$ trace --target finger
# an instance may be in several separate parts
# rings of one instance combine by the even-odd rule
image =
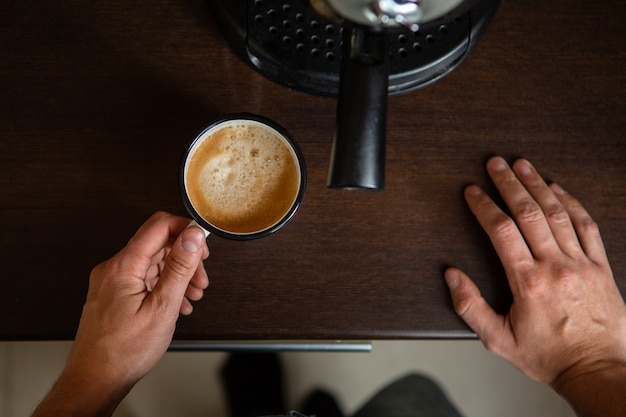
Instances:
[[[540,206],[532,197],[505,161],[499,157],[494,157],[488,161],[487,166],[488,172],[514,217],[518,226],[535,257],[558,256],[560,249],[555,239],[551,229]]]
[[[172,237],[178,235],[188,223],[187,219],[162,212],[157,212],[148,219],[137,231],[125,247],[112,258],[109,262],[117,268],[119,273],[113,275],[114,278],[125,277],[125,283],[143,287],[146,277],[152,278],[159,267],[155,266],[171,244]]]
[[[197,275],[201,275],[200,271],[195,274],[192,278],[188,286],[185,296],[189,299],[193,301],[198,301],[203,297],[204,291],[208,286],[208,278],[205,273],[203,278],[196,278]],[[159,275],[154,275],[156,276],[146,278],[145,283],[145,290],[151,292],[156,285],[159,279]]]
[[[148,292],[152,292],[153,289],[158,281],[159,277],[157,276],[155,276],[151,278],[147,278],[145,281],[145,290]]]
[[[533,198],[541,208],[556,242],[563,252],[572,256],[581,252],[582,250],[571,220],[569,214],[563,205],[535,169],[528,161],[522,159],[514,162],[513,169],[517,176]]]
[[[170,312],[179,311],[184,301],[184,295],[192,278],[198,269],[199,264],[201,263],[204,250],[206,244],[204,232],[199,227],[188,227],[181,233],[173,244],[160,277],[151,295],[156,301],[163,304]]]
[[[504,317],[498,314],[489,306],[472,280],[463,272],[455,268],[449,268],[445,273],[445,279],[450,291],[454,307],[457,313],[478,336],[488,349],[493,352],[502,352],[512,340],[512,333],[507,330]]]
[[[476,186],[470,186],[466,188],[465,195],[466,200],[471,210],[489,237],[505,269],[512,290],[514,295],[518,293],[518,284],[513,280],[517,275],[516,271],[521,270],[534,262],[533,257],[522,235],[513,220],[500,209],[486,193]]]
[[[203,297],[204,293],[204,289],[208,287],[208,277],[205,270],[203,262],[200,262],[196,271],[189,284],[185,293],[186,298],[192,301],[199,301]]]
[[[163,259],[155,263],[154,262],[159,258],[153,257],[153,262],[148,269],[146,273],[145,282],[146,289],[149,293],[154,288],[162,272],[165,265],[165,260]],[[200,262],[196,271],[189,284],[190,285],[202,290],[208,287],[209,283],[208,276],[204,267],[204,263]],[[208,254],[208,249],[205,245],[202,258],[205,259],[205,253]],[[159,253],[169,253],[169,249],[160,251]],[[197,299],[193,300],[197,302]]]
[[[202,299],[204,295],[204,290],[200,288],[196,287],[192,285],[189,285],[186,290],[184,295],[188,300],[193,301],[198,301]]]
[[[586,255],[593,261],[599,264],[608,264],[608,260],[604,246],[597,223],[591,217],[579,201],[557,184],[550,184],[552,190],[568,212],[581,246]]]
[[[204,262],[200,262],[200,263],[196,272],[192,278],[190,284],[191,285],[201,289],[206,289],[209,285],[209,279],[204,266]]]
[[[158,212],[153,215],[143,224],[129,241],[126,247],[126,250],[144,258],[148,257],[151,261],[154,256],[159,256],[159,252],[163,250],[173,238],[181,233],[189,223],[189,219],[183,217],[175,216],[165,212]]]
[[[179,311],[181,315],[186,315],[184,316],[190,315],[193,311],[193,306],[190,301],[186,298],[184,298]]]
[[[146,281],[156,279],[158,279],[165,264],[164,260],[157,263],[152,263],[148,268],[146,272],[145,277]]]

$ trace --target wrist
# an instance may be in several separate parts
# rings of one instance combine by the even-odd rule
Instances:
[[[32,417],[45,417],[62,415],[68,417],[110,417],[115,409],[132,388],[133,384],[120,383],[114,379],[108,378],[91,371],[87,368],[79,371],[70,368],[66,368],[35,412]]]
[[[626,376],[626,362],[620,361],[599,361],[594,363],[570,367],[556,378],[550,385],[557,393],[567,400],[580,417],[586,417],[626,415]]]

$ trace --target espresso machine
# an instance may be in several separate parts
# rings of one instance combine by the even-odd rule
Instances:
[[[243,60],[266,77],[289,88],[316,95],[337,97],[335,131],[327,187],[336,189],[379,191],[384,187],[386,125],[388,96],[412,92],[439,80],[459,65],[477,42],[494,16],[499,0],[209,0],[209,4],[231,46]]]

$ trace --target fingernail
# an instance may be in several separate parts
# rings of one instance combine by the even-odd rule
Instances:
[[[500,172],[498,171],[502,171],[506,170],[507,165],[505,160],[499,157],[495,157],[490,161],[490,165],[493,171]]]
[[[476,196],[480,194],[481,194],[482,190],[478,186],[474,185],[471,185],[466,188],[466,193],[471,196]]]
[[[187,252],[195,253],[199,251],[201,247],[204,237],[204,233],[196,227],[189,227],[183,231],[182,240],[182,246]]]
[[[460,275],[457,270],[452,269],[450,269],[446,271],[444,276],[446,283],[450,290],[454,290],[459,286],[460,282]]]
[[[555,183],[551,183],[550,187],[555,194],[558,195],[564,195],[566,192],[561,186]]]
[[[530,164],[527,160],[521,160],[517,162],[516,167],[518,172],[523,175],[529,175],[532,173],[532,169]]]

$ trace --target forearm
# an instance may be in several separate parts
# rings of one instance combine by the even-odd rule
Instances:
[[[626,363],[613,363],[600,367],[595,370],[570,378],[565,374],[551,385],[559,394],[565,398],[580,417],[619,417],[626,416]]]
[[[54,417],[58,416],[71,417],[110,417],[115,409],[133,386],[119,386],[114,383],[108,383],[97,376],[83,373],[79,374],[71,373],[66,370],[59,378],[50,391],[34,412],[33,417]]]

